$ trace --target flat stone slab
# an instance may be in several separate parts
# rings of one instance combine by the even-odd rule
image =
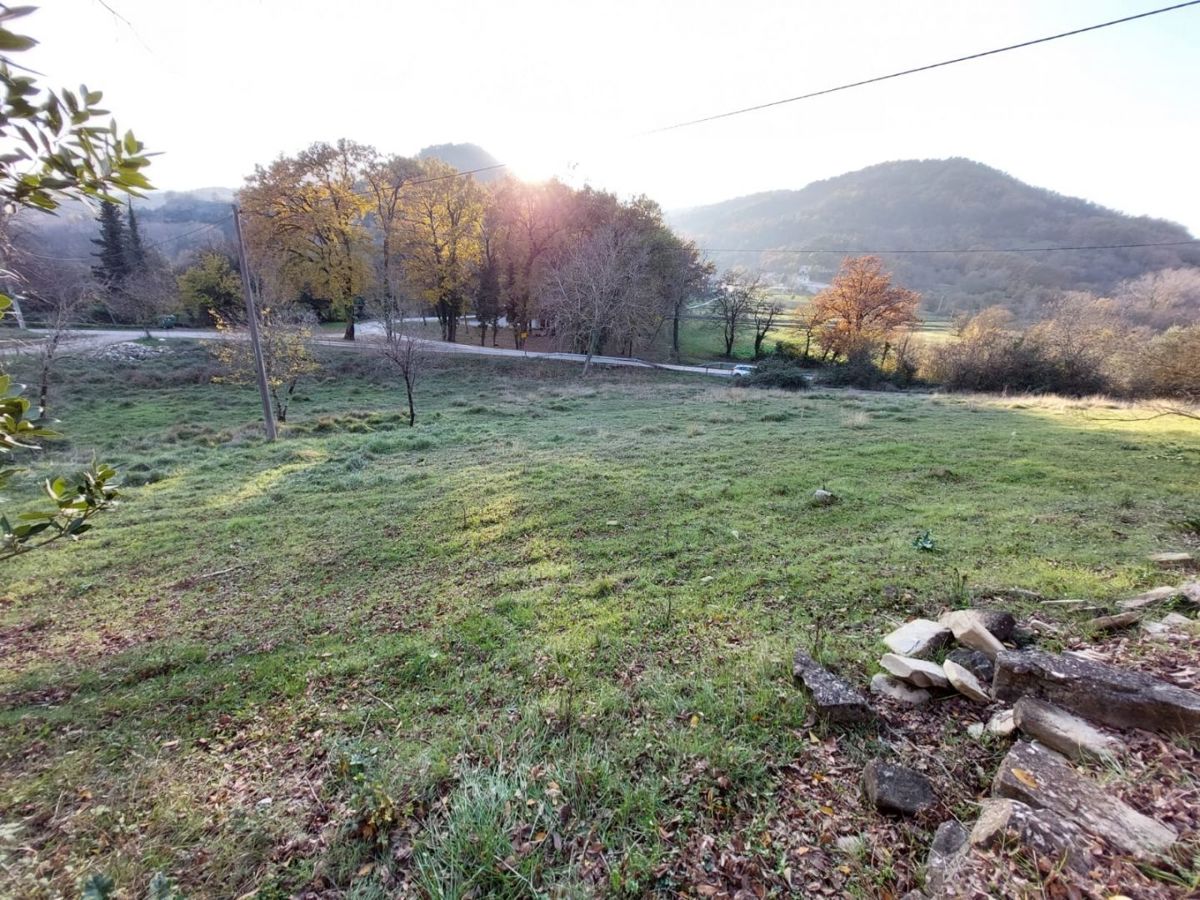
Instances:
[[[1193,558],[1191,554],[1186,552],[1159,552],[1148,555],[1148,560],[1153,563],[1162,567],[1166,567],[1187,566],[1193,562]]]
[[[1103,632],[1114,631],[1130,627],[1135,624],[1141,619],[1143,612],[1137,608],[1131,608],[1117,614],[1097,617],[1091,620],[1087,624],[1090,628]]]
[[[1057,863],[1062,863],[1076,872],[1085,873],[1090,865],[1086,836],[1077,826],[1050,810],[1033,808],[1019,801],[1008,799],[989,799],[982,802],[979,816],[969,835],[970,845],[986,849],[992,849],[1014,840],[1027,849],[1042,857],[1046,857]]]
[[[1152,605],[1169,600],[1180,593],[1180,588],[1172,586],[1161,586],[1141,593],[1135,596],[1119,602],[1118,606],[1126,610],[1139,610]]]
[[[924,688],[945,688],[950,686],[941,666],[933,662],[889,653],[880,658],[880,666],[893,676],[914,686]]]
[[[1196,632],[1200,626],[1200,622],[1178,613],[1170,613],[1159,621],[1144,621],[1142,627],[1144,632],[1150,636],[1166,638],[1177,635],[1185,635],[1189,632]]]
[[[883,673],[877,673],[871,677],[870,688],[872,693],[878,694],[900,702],[915,706],[924,705],[932,698],[932,694],[927,690],[914,687],[898,679]]]
[[[906,657],[926,657],[947,644],[951,638],[951,632],[948,627],[927,619],[917,619],[907,623],[888,634],[882,641],[895,654]]]
[[[988,703],[991,699],[987,690],[970,671],[948,659],[943,664],[943,671],[950,684],[960,693],[977,702]]]
[[[931,785],[923,775],[911,769],[875,758],[868,763],[863,772],[863,788],[868,800],[881,812],[909,816],[914,815],[932,806],[937,801]]]
[[[1002,761],[993,782],[993,796],[1019,801],[1035,809],[1045,809],[1067,820],[1086,832],[1102,837],[1119,851],[1143,859],[1158,857],[1178,839],[1176,832],[1164,824],[1137,811],[1113,795],[1110,789],[1076,773],[1063,757],[1047,749],[1025,741],[1018,741]]]
[[[1054,705],[1026,695],[1018,700],[1013,709],[1014,723],[1022,733],[1037,740],[1044,745],[1072,759],[1080,760],[1092,757],[1107,757],[1116,756],[1125,749],[1124,743],[1100,731],[1087,721]]]
[[[794,656],[793,671],[794,677],[800,680],[810,693],[817,714],[830,722],[850,724],[869,721],[875,717],[866,699],[846,682],[826,669],[801,650],[797,650]]]
[[[941,616],[940,622],[950,628],[955,639],[965,646],[983,653],[990,659],[994,660],[997,654],[1005,649],[1002,643],[987,627],[984,612],[977,610],[957,610]]]
[[[1086,718],[1117,728],[1136,728],[1163,733],[1200,734],[1200,694],[1175,686],[1146,674],[1074,656],[1030,650],[1026,651],[1006,651],[998,655],[993,690],[996,699],[1013,702],[1026,695],[1045,700]]]

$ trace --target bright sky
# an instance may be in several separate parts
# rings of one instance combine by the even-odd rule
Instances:
[[[665,134],[635,137],[654,127],[1000,46],[1169,4],[1169,0],[682,0],[440,0],[433,2],[370,0],[107,0],[128,25],[95,0],[43,0],[43,9],[21,23],[43,44],[27,56],[51,83],[101,88],[118,121],[163,154],[151,168],[159,188],[237,187],[255,165],[319,140],[349,137],[390,152],[412,153],[433,142],[475,142],[528,178],[554,175],[627,194],[646,192],[670,209],[762,190],[789,188],[889,159],[964,156],[995,166],[1029,182],[1129,212],[1173,219],[1200,233],[1200,6],[974,62]]]

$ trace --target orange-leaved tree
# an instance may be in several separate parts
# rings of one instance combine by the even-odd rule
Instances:
[[[818,340],[824,351],[834,360],[860,354],[874,355],[877,351],[885,358],[896,336],[918,324],[917,310],[920,299],[919,293],[894,285],[878,256],[846,257],[829,288],[817,294],[813,301],[814,313],[821,323]]]

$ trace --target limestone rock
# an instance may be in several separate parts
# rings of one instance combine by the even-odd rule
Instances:
[[[922,705],[928,702],[932,696],[929,691],[911,686],[902,681],[884,673],[877,673],[871,677],[870,691],[897,701],[916,706]]]
[[[1193,558],[1190,553],[1184,552],[1160,552],[1148,555],[1149,561],[1161,567],[1167,568],[1187,566],[1193,562]]]
[[[993,780],[993,796],[1022,801],[1035,809],[1047,809],[1086,831],[1104,838],[1118,850],[1142,859],[1155,857],[1166,851],[1178,837],[1172,828],[1137,811],[1113,795],[1111,790],[1077,774],[1063,758],[1054,752],[1025,741],[1018,741],[1005,757]]]
[[[888,648],[897,655],[917,658],[926,657],[947,644],[951,637],[951,630],[945,626],[927,619],[916,619],[894,630],[883,639]]]
[[[818,715],[834,723],[855,723],[868,721],[873,718],[873,714],[865,698],[843,680],[827,670],[801,650],[797,650],[794,657],[793,670],[794,677],[801,680],[810,693]]]
[[[989,799],[982,802],[979,816],[969,835],[970,845],[987,849],[991,849],[1015,839],[1021,846],[1034,852],[1036,856],[1048,858],[1056,864],[1060,862],[1077,872],[1086,872],[1090,865],[1085,836],[1077,826],[1050,810],[1033,808],[1019,801],[1007,799]]]
[[[830,506],[837,502],[837,496],[833,493],[824,489],[818,489],[813,492],[811,500],[812,504],[818,506]]]
[[[1119,602],[1118,606],[1126,610],[1138,610],[1170,599],[1179,593],[1179,589],[1172,586],[1162,586],[1148,590],[1135,596]]]
[[[915,686],[923,688],[945,688],[949,686],[949,682],[944,673],[943,668],[932,662],[888,653],[881,658],[880,665],[892,675]]]
[[[1049,703],[1026,695],[1018,700],[1013,709],[1015,724],[1026,736],[1037,739],[1040,743],[1073,759],[1084,759],[1090,756],[1114,756],[1124,749],[1122,742],[1100,731],[1085,720]]]
[[[1004,650],[1004,645],[986,628],[984,616],[981,611],[968,609],[954,611],[943,615],[939,621],[951,629],[954,637],[959,643],[983,653],[990,659],[994,660],[997,654]]]
[[[988,732],[998,737],[1010,737],[1016,729],[1015,716],[1014,711],[1010,709],[1004,709],[995,713],[988,722],[986,728]]]
[[[864,768],[863,781],[864,792],[871,803],[882,812],[903,815],[914,815],[933,805],[937,801],[931,785],[923,775],[911,769],[875,758]]]
[[[1137,623],[1142,615],[1141,609],[1131,608],[1117,614],[1102,616],[1093,619],[1088,622],[1088,626],[1097,631],[1105,632],[1118,630],[1129,627]]]
[[[926,864],[926,886],[932,896],[940,896],[948,883],[965,863],[968,847],[968,832],[957,820],[949,820],[940,824],[932,842]]]
[[[968,725],[967,730],[968,735],[974,739],[978,740],[983,736],[985,729],[985,724],[981,722],[975,722]]]
[[[1179,586],[1178,590],[1179,594],[1189,602],[1192,606],[1200,606],[1200,580],[1196,581],[1191,581]]]
[[[1155,637],[1168,637],[1187,633],[1196,629],[1200,623],[1178,613],[1170,613],[1161,620],[1143,623],[1143,630],[1149,635]]]
[[[994,676],[994,664],[983,652],[966,648],[958,648],[947,654],[946,659],[954,662],[972,673],[982,684],[990,684]]]
[[[1041,651],[1006,651],[999,655],[993,687],[997,699],[1013,702],[1026,694],[1046,700],[1088,719],[1118,728],[1134,728],[1167,733],[1200,734],[1200,694],[1167,683],[1144,673],[1124,669],[1070,655],[1059,655]]]
[[[944,674],[952,686],[959,692],[973,700],[984,703],[990,702],[990,697],[986,689],[975,677],[971,672],[950,660],[946,660],[943,665]]]

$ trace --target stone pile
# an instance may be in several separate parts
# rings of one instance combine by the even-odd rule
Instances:
[[[883,672],[872,678],[871,691],[902,702],[923,704],[933,697],[930,691],[956,691],[976,702],[987,703],[992,700],[988,686],[993,676],[995,660],[1006,648],[1004,641],[1011,641],[1016,629],[1015,617],[1003,610],[964,609],[948,612],[935,621],[924,619],[913,620],[892,631],[882,640],[890,651],[879,660]],[[956,642],[961,646],[950,651],[940,664],[928,658]]]
[[[982,799],[979,818],[972,827],[950,820],[939,826],[926,866],[926,893],[912,892],[904,898],[976,896],[993,862],[976,850],[1015,846],[1068,871],[1085,872],[1102,847],[1152,865],[1172,848],[1179,835],[1169,826],[1126,805],[1098,776],[1127,749],[1116,730],[1136,729],[1200,739],[1200,695],[1142,673],[1109,665],[1086,651],[1060,654],[1013,646],[1019,632],[1014,616],[1001,610],[961,609],[930,619],[908,621],[882,638],[887,648],[870,683],[870,694],[915,707],[958,694],[993,709],[989,717],[967,729],[978,740],[1015,740],[994,777],[990,798]],[[1176,612],[1154,622],[1146,616],[1166,601],[1200,608],[1200,581],[1146,591],[1087,623],[1097,633],[1140,625],[1148,636],[1166,640],[1183,633],[1197,633],[1200,622]],[[922,774],[878,757],[864,769],[862,787],[867,800],[883,814],[914,816],[937,806],[937,796]],[[866,723],[876,718],[869,702],[859,691],[802,652],[796,652],[794,675],[810,691],[816,713],[834,723]],[[1187,562],[1174,558],[1154,561],[1175,567]],[[1077,611],[1094,610],[1081,601]]]
[[[929,693],[937,688],[924,684],[929,660],[898,658],[898,648],[922,655],[946,648],[951,638],[969,649],[948,652],[941,668],[952,688],[977,702],[1000,704],[988,720],[969,729],[974,736],[994,740],[1017,738],[995,774],[990,797],[981,801],[979,819],[971,826],[948,820],[939,827],[927,860],[925,893],[913,892],[905,897],[974,897],[989,879],[990,858],[974,851],[1013,846],[1062,869],[1083,873],[1104,845],[1117,853],[1153,865],[1172,849],[1179,835],[1170,826],[1127,805],[1103,782],[1107,761],[1117,758],[1127,749],[1124,740],[1110,729],[1139,729],[1195,739],[1200,736],[1200,695],[1142,673],[1112,666],[1080,654],[1055,654],[1036,649],[1015,650],[1003,645],[1014,634],[1011,617],[967,609],[947,614],[935,623],[922,620],[901,627],[883,639],[891,651],[880,665],[902,689]],[[1175,598],[1200,604],[1200,584],[1192,582],[1175,588],[1156,589],[1122,603],[1122,612],[1091,621],[1099,630],[1131,627],[1156,605]],[[1143,627],[1149,636],[1197,628],[1197,621],[1175,613]],[[875,691],[902,702],[909,702],[891,682]],[[909,639],[918,633],[924,638],[920,645]],[[1117,620],[1105,629],[1103,619]]]

